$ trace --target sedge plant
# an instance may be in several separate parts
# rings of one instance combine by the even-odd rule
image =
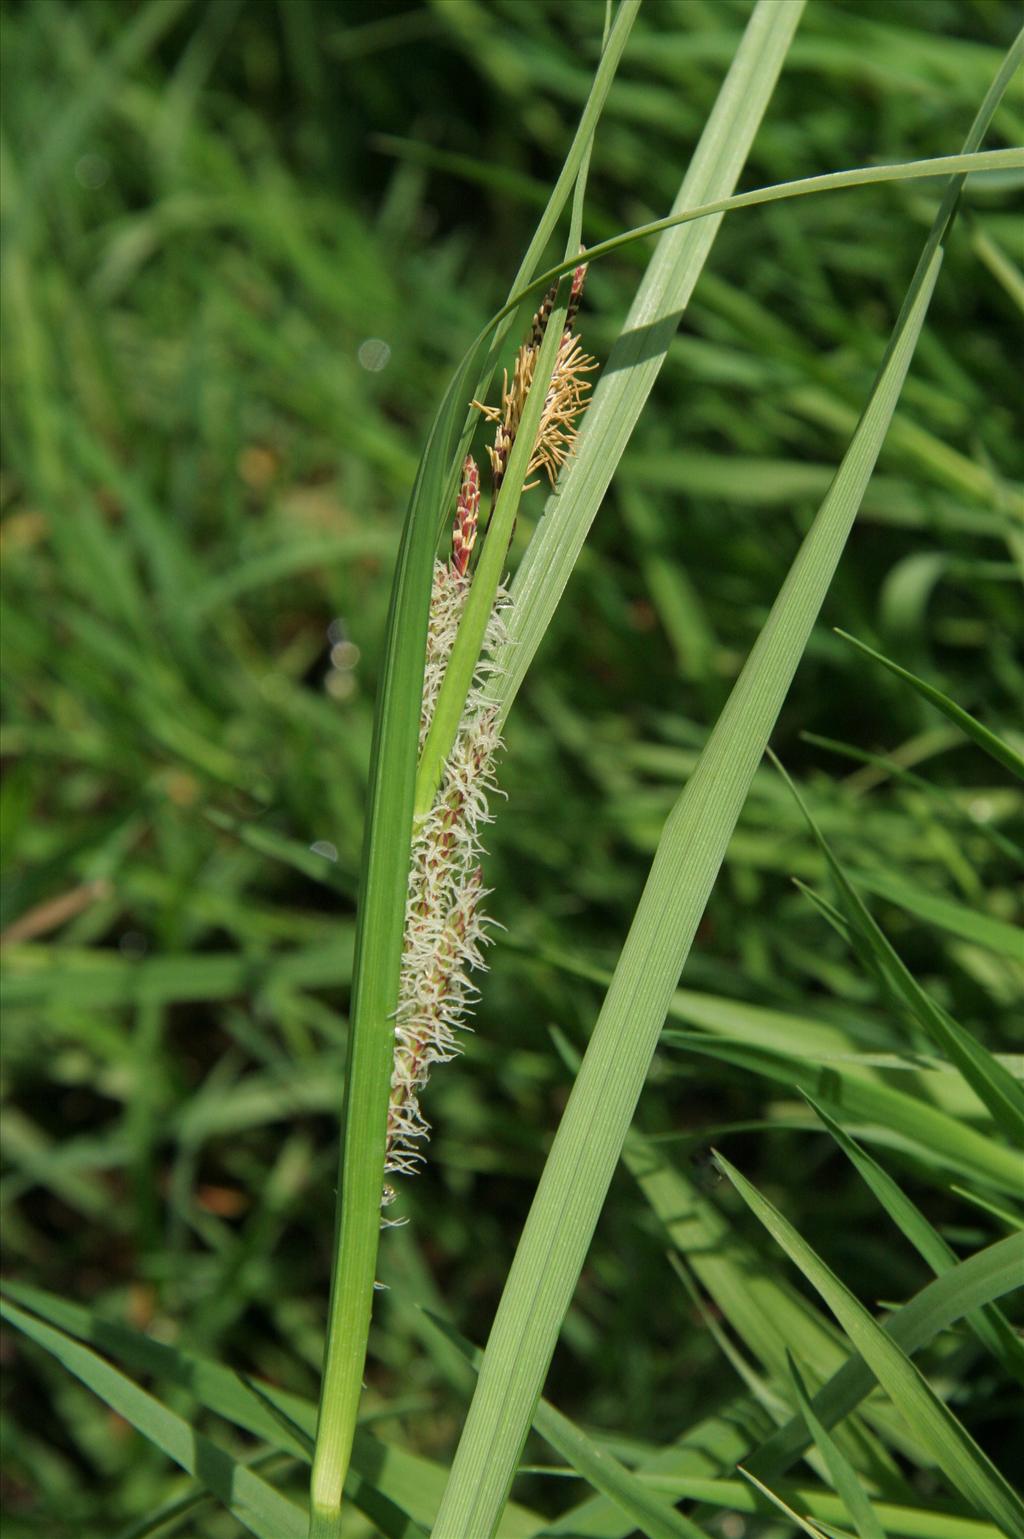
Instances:
[[[374,721],[352,968],[333,1271],[318,1399],[233,1371],[197,1343],[173,1342],[15,1281],[2,1306],[10,1323],[182,1469],[192,1484],[153,1509],[134,1532],[204,1532],[212,1502],[261,1539],[526,1539],[544,1534],[692,1539],[738,1513],[762,1532],[1024,1539],[1024,1505],[984,1445],[983,1433],[932,1385],[925,1352],[954,1383],[978,1371],[986,1384],[1019,1385],[1024,1378],[1011,1298],[1023,1275],[1020,1067],[957,1018],[967,988],[933,996],[872,912],[878,901],[936,926],[956,948],[958,975],[1008,998],[1021,968],[1019,933],[1004,915],[967,905],[837,852],[828,791],[792,796],[764,757],[881,455],[892,435],[944,484],[985,496],[1006,491],[986,470],[925,442],[900,415],[970,176],[1010,179],[1024,170],[1024,151],[985,146],[1024,50],[1019,38],[943,157],[852,167],[736,193],[786,68],[815,59],[801,0],[756,0],[669,214],[628,231],[588,227],[587,168],[621,61],[632,45],[663,69],[673,51],[636,26],[639,0],[607,14],[602,47],[576,133],[505,302],[457,365],[416,470],[394,575]],[[721,709],[706,729],[647,754],[666,815],[659,832],[636,834],[652,862],[614,966],[529,934],[503,938],[487,912],[491,820],[501,817],[502,735],[724,227],[750,229],[770,204],[798,218],[824,194],[853,198],[872,183],[938,185],[940,197],[872,381],[857,400],[827,403],[845,444]],[[402,1244],[417,1244],[414,1220],[401,1229],[409,1178],[421,1168],[451,1061],[485,989],[485,948],[495,940],[604,1000],[576,1039],[559,1029],[549,1059],[567,1093],[485,1344],[384,1286]],[[672,1329],[695,1332],[729,1363],[730,1386],[659,1442],[604,1438],[545,1399],[547,1377],[616,1169],[673,1261],[666,1273],[684,1306]],[[674,1151],[677,1127],[652,1138],[633,1123],[655,1052],[667,1085],[703,1083],[711,1076],[769,1088],[766,1138],[786,1129],[847,1161],[865,1199],[911,1246],[922,1271],[907,1300],[880,1317],[739,1168],[743,1161],[707,1150],[717,1186],[704,1185]],[[799,894],[835,948],[812,976],[839,997],[818,1010],[678,983],[745,808],[801,855]],[[449,1466],[361,1423],[371,1320],[402,1309],[431,1361],[468,1404]],[[1020,775],[1020,747],[879,646],[857,643],[866,665],[988,756],[999,775]],[[581,301],[603,262],[651,254],[601,369]],[[688,648],[699,607],[623,499],[666,630]],[[316,878],[308,851],[219,813],[218,828]],[[534,1481],[573,1479],[576,1504],[557,1514],[510,1499],[524,1467]],[[141,1376],[187,1391],[204,1410],[258,1443],[254,1456],[198,1427],[174,1394],[143,1387]],[[108,65],[153,45],[169,22],[161,8],[143,11]],[[908,783],[935,737],[893,764],[879,753],[858,759],[860,772]],[[967,810],[993,858],[1013,863],[1020,848],[976,806]],[[918,1190],[961,1204],[959,1227],[932,1224]],[[74,1170],[31,1148],[68,1197],[88,1203]],[[196,750],[211,774],[233,773],[229,751]],[[525,1464],[526,1439],[534,1432],[558,1461]],[[990,239],[983,258],[1009,293],[1015,286]],[[796,411],[825,410],[788,379]],[[997,523],[1008,549],[1020,557],[1019,530]],[[630,460],[628,494],[653,467]],[[293,1497],[310,1467],[309,1512]],[[130,589],[111,589],[132,621]],[[527,497],[547,480],[543,513]],[[912,789],[927,797],[928,781],[917,773]]]

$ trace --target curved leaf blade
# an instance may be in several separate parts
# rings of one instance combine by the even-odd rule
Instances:
[[[957,1489],[1011,1539],[1024,1539],[1024,1503],[992,1462],[932,1389],[910,1358],[789,1223],[723,1156],[718,1162],[746,1204],[825,1301],[874,1376],[910,1424],[920,1440],[930,1448],[941,1470]]]

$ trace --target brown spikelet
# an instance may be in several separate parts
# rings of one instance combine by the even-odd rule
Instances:
[[[452,567],[459,576],[465,575],[477,536],[480,492],[478,467],[472,456],[467,456],[464,465],[452,536]]]
[[[582,263],[573,271],[572,284],[566,313],[565,330],[572,331],[579,309],[587,271],[587,264]],[[586,249],[581,247],[581,254]]]
[[[557,298],[558,285],[557,281],[547,292],[532,319],[530,335],[527,346],[535,348],[539,348],[544,336],[550,316]]]
[[[578,417],[585,408],[590,382],[584,377],[596,367],[596,362],[584,352],[578,338],[573,335],[572,326],[578,312],[587,266],[581,263],[573,273],[565,326],[526,475],[544,469],[552,486],[576,439]],[[496,428],[493,446],[487,447],[496,491],[500,489],[534,375],[538,354],[557,293],[557,286],[548,293],[534,316],[529,339],[519,349],[511,376],[504,372],[500,407],[489,407],[477,401],[472,403]],[[538,483],[527,480],[524,490]]]

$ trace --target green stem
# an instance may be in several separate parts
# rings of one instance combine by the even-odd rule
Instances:
[[[388,647],[378,707],[356,947],[334,1261],[319,1415],[311,1478],[310,1539],[340,1539],[342,1495],[356,1426],[373,1298],[385,1153],[387,1104],[394,1050],[393,1013],[396,1007],[412,821],[416,727],[407,705],[421,695],[434,540],[429,507],[442,486],[443,470],[433,437],[413,497],[396,573]]]
[[[859,167],[769,185],[717,199],[633,228],[588,248],[586,258],[589,264],[630,244],[696,220],[797,197],[897,181],[1015,171],[1024,168],[1024,148],[1014,147],[933,157],[915,161]],[[523,286],[489,322],[487,330],[496,325],[532,295],[542,292],[574,267],[578,259],[568,257],[544,271]]]

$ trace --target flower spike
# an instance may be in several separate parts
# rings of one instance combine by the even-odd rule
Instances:
[[[463,473],[452,536],[452,567],[460,577],[466,574],[477,535],[480,493],[478,468],[472,456],[467,456],[463,468]]]
[[[493,765],[501,744],[495,709],[486,697],[486,680],[494,670],[493,655],[507,639],[502,615],[509,603],[506,591],[500,587],[466,708],[432,808],[414,832],[398,1003],[395,1022],[395,1052],[388,1114],[385,1171],[388,1176],[415,1174],[425,1158],[422,1148],[431,1131],[418,1102],[432,1067],[459,1054],[458,1034],[477,995],[469,974],[484,968],[482,949],[489,941],[489,921],[479,908],[487,893],[480,864],[482,827],[489,822],[488,795],[495,787]],[[419,742],[425,742],[470,585],[468,566],[477,534],[479,472],[471,456],[465,462],[453,527],[451,559],[435,563],[429,622]],[[385,1186],[381,1206],[389,1206],[397,1194],[390,1183]]]
[[[578,313],[586,272],[586,263],[574,269],[564,327],[527,474],[543,469],[553,487],[559,470],[573,448],[577,432],[577,420],[587,404],[585,397],[591,386],[585,376],[597,367],[595,360],[585,353],[572,330]],[[494,443],[487,450],[491,464],[495,491],[500,489],[534,375],[540,349],[557,294],[557,283],[545,296],[533,318],[529,338],[518,350],[511,377],[504,371],[500,407],[491,407],[477,401],[472,403],[496,429]],[[527,481],[524,490],[537,483]]]

